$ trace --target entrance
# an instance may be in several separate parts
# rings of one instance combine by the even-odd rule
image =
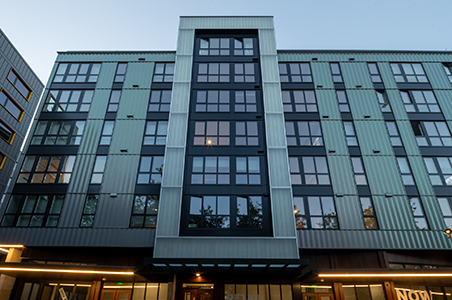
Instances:
[[[101,299],[102,300],[130,300],[132,290],[130,289],[109,289],[107,290],[102,290]]]
[[[213,298],[213,284],[183,284],[183,300],[212,300]]]
[[[312,293],[303,293],[303,300],[334,300],[334,298],[333,294]]]

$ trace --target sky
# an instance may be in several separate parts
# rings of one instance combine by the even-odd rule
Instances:
[[[60,0],[21,0],[5,1],[0,6],[0,27],[12,42],[44,84],[47,81],[58,51],[81,50],[175,50],[176,46],[179,16],[274,16],[277,45],[277,49],[347,49],[370,50],[452,50],[452,19],[450,15],[452,8],[452,0],[360,0],[272,0],[200,0],[194,1],[168,0],[164,1],[148,0],[78,0],[74,1]]]

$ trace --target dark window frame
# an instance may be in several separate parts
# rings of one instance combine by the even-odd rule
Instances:
[[[102,67],[102,63],[89,62],[89,63],[84,62],[82,63],[60,62],[56,70],[55,75],[53,79],[53,83],[96,83],[98,79]],[[74,66],[78,65],[75,73],[70,73]],[[85,71],[84,69],[82,69],[84,65],[89,65],[86,67],[86,73],[79,73]],[[84,77],[86,79],[77,81],[79,76],[82,79]],[[73,77],[74,81],[71,81]]]
[[[30,101],[33,91],[26,82],[25,82],[14,68],[11,68],[7,76],[7,79],[23,97],[28,101]],[[22,91],[16,86],[17,82],[20,82],[27,91],[28,89],[28,91],[27,95],[24,95]],[[11,73],[12,73],[17,77],[12,80],[10,78]]]
[[[1,106],[9,113],[19,122],[21,122],[24,115],[24,111],[17,102],[15,102],[11,96],[2,88],[0,90],[0,97],[2,94],[5,95],[5,101],[4,103],[0,103]],[[13,105],[19,112],[17,116],[9,109],[8,108],[9,105]]]

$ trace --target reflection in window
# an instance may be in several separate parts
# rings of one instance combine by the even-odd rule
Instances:
[[[446,75],[451,83],[452,83],[452,64],[450,63],[444,63],[443,66],[444,70],[446,74]]]
[[[88,112],[91,104],[94,92],[93,90],[51,90],[46,100],[43,110],[43,112]]]
[[[191,178],[191,184],[230,184],[230,157],[223,157],[209,156],[207,157],[193,157],[192,173]]]
[[[292,286],[288,284],[224,284],[224,300],[232,300],[241,298],[245,299],[268,300],[293,300],[292,291]]]
[[[395,80],[398,83],[427,83],[428,81],[424,71],[421,63],[391,63],[391,68],[393,72]]]
[[[366,229],[370,230],[374,230],[378,229],[375,212],[373,206],[371,198],[367,197],[360,197],[360,200],[363,216]]]
[[[386,299],[382,284],[377,284],[365,285],[359,284],[361,285],[344,285],[342,286],[344,294],[344,300],[384,300]]]
[[[329,185],[330,183],[328,168],[326,160],[326,157],[308,157],[289,157],[289,161],[292,185]],[[303,170],[303,173],[300,171]]]
[[[143,145],[165,145],[166,143],[167,129],[168,125],[168,121],[147,121],[146,123],[146,127],[144,137]]]
[[[36,127],[34,136],[32,140],[31,145],[78,145],[80,144],[86,121],[39,121]]]
[[[7,143],[12,144],[13,141],[15,136],[15,132],[1,120],[0,121],[0,137],[7,142]]]
[[[241,56],[246,55],[244,56],[250,55],[254,55],[253,44],[253,38],[234,38],[234,55],[237,56]]]
[[[15,118],[19,121],[21,121],[24,112],[22,108],[15,102],[12,99],[3,89],[0,89],[0,106],[1,104],[6,111],[7,111]]]
[[[425,91],[414,90],[410,91],[400,91],[401,96],[404,104],[405,109],[408,113],[415,112],[441,112],[436,99],[434,95],[433,91]]]
[[[137,184],[160,184],[162,177],[164,156],[142,156],[140,161],[140,165],[138,173]]]
[[[282,83],[287,82],[294,82],[312,83],[312,76],[310,67],[310,63],[279,63],[280,80]]]
[[[195,130],[193,142],[194,145],[198,145],[217,146],[215,145],[224,146],[230,146],[230,126],[229,121],[206,121],[208,122],[200,121],[196,121],[195,124]]]
[[[361,158],[359,157],[351,157],[351,160],[353,168],[354,173],[355,181],[357,185],[367,185],[366,175],[365,174],[364,169]]]
[[[67,156],[26,156],[19,174],[17,181],[17,183],[30,183],[34,184],[41,183],[69,183],[75,160],[76,155],[69,155]]]
[[[112,136],[114,127],[115,121],[105,121],[101,136],[100,143],[99,145],[110,145],[111,143]]]
[[[337,90],[336,93],[338,103],[340,112],[350,112],[350,108],[348,102],[347,96],[345,90]]]
[[[238,146],[258,146],[259,144],[258,126],[258,122],[254,121],[237,121],[235,124],[236,130],[235,145]]]
[[[191,196],[190,198],[189,217],[188,228],[230,228],[230,196],[205,196],[199,197]]]
[[[107,112],[117,112],[121,95],[122,90],[112,90],[109,101]]]
[[[235,94],[235,104],[234,108],[235,112],[257,112],[256,93],[255,91],[236,91]]]
[[[130,227],[135,228],[154,228],[156,227],[159,202],[159,195],[135,195],[133,206],[131,219],[130,223]]]
[[[397,157],[397,161],[402,178],[403,184],[406,185],[415,185],[413,177],[409,166],[408,161],[406,157]]]
[[[237,197],[237,221],[236,228],[263,228],[262,201],[262,197],[258,196],[250,196],[248,197]]]
[[[338,229],[338,222],[333,197],[313,197],[309,196],[307,197],[294,197],[294,211],[298,230],[299,229]]]
[[[81,220],[80,227],[92,227],[93,225],[95,215],[97,208],[99,197],[99,195],[87,195],[87,196],[82,216]]]
[[[124,82],[125,76],[127,69],[128,64],[126,63],[118,63],[116,72],[114,80],[114,83],[120,83]]]
[[[174,63],[156,63],[155,66],[154,71],[153,82],[171,82],[173,81],[174,71]]]
[[[148,111],[151,112],[169,112],[170,108],[171,96],[171,90],[152,90],[151,93],[150,102]]]
[[[199,55],[204,56],[208,55],[211,56],[228,56],[230,53],[229,49],[230,47],[230,39],[228,38],[201,38],[199,40],[200,42],[200,46]]]
[[[427,168],[432,185],[452,185],[452,167],[451,163],[452,157],[424,157],[424,161]]]
[[[63,195],[11,195],[10,201],[3,218],[1,225],[3,227],[57,227],[65,196]]]
[[[29,101],[32,93],[32,91],[25,82],[14,69],[11,69],[10,73],[9,73],[7,78],[27,101]]]
[[[286,137],[288,146],[323,146],[323,139],[322,135],[319,121],[299,121],[297,122],[285,122],[286,128]]]
[[[346,142],[348,146],[358,146],[358,144],[354,128],[353,123],[354,122],[343,122],[346,138]]]
[[[88,64],[90,63],[60,63],[56,72],[53,82],[79,82],[77,83],[93,82],[93,83],[97,82],[100,71],[101,65],[100,63]]]
[[[393,147],[398,146],[402,146],[402,142],[397,128],[396,122],[389,121],[385,121],[388,132],[389,133],[390,141]]]
[[[342,83],[343,81],[341,73],[341,71],[339,63],[330,63],[330,69],[332,74],[332,78],[334,83]]]
[[[236,157],[236,184],[261,184],[260,165],[260,157]]]
[[[196,107],[195,112],[229,112],[229,106],[230,101],[229,97],[230,93],[229,91],[207,90],[196,91]]]
[[[100,184],[102,183],[103,175],[105,168],[105,167],[107,156],[96,156],[96,161],[95,159],[94,167],[91,179],[91,184]]]
[[[382,112],[391,112],[391,109],[387,95],[384,91],[376,91],[376,93],[379,103],[380,107]]]
[[[371,79],[373,83],[381,83],[382,81],[379,70],[377,64],[378,63],[368,63],[367,65],[369,70],[370,76],[371,74]]]
[[[284,90],[282,92],[282,99],[284,112],[317,112],[317,107],[315,95],[313,90],[296,90],[292,91]]]
[[[414,219],[417,229],[422,230],[427,230],[429,229],[427,221],[425,217],[421,202],[419,198],[410,198],[410,204]]]
[[[452,137],[446,122],[427,122],[411,121],[411,125],[416,138],[416,140],[419,146],[452,146]]]
[[[229,82],[230,80],[229,73],[230,75],[229,64],[227,63],[200,63],[198,66],[198,71],[197,82]]]

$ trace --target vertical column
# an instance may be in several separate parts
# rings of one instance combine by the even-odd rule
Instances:
[[[0,300],[5,300],[9,299],[9,296],[15,280],[15,278],[13,277],[2,274],[1,276],[0,274]],[[22,248],[10,248],[9,252],[6,258],[5,262],[20,262],[20,258],[23,250]]]

